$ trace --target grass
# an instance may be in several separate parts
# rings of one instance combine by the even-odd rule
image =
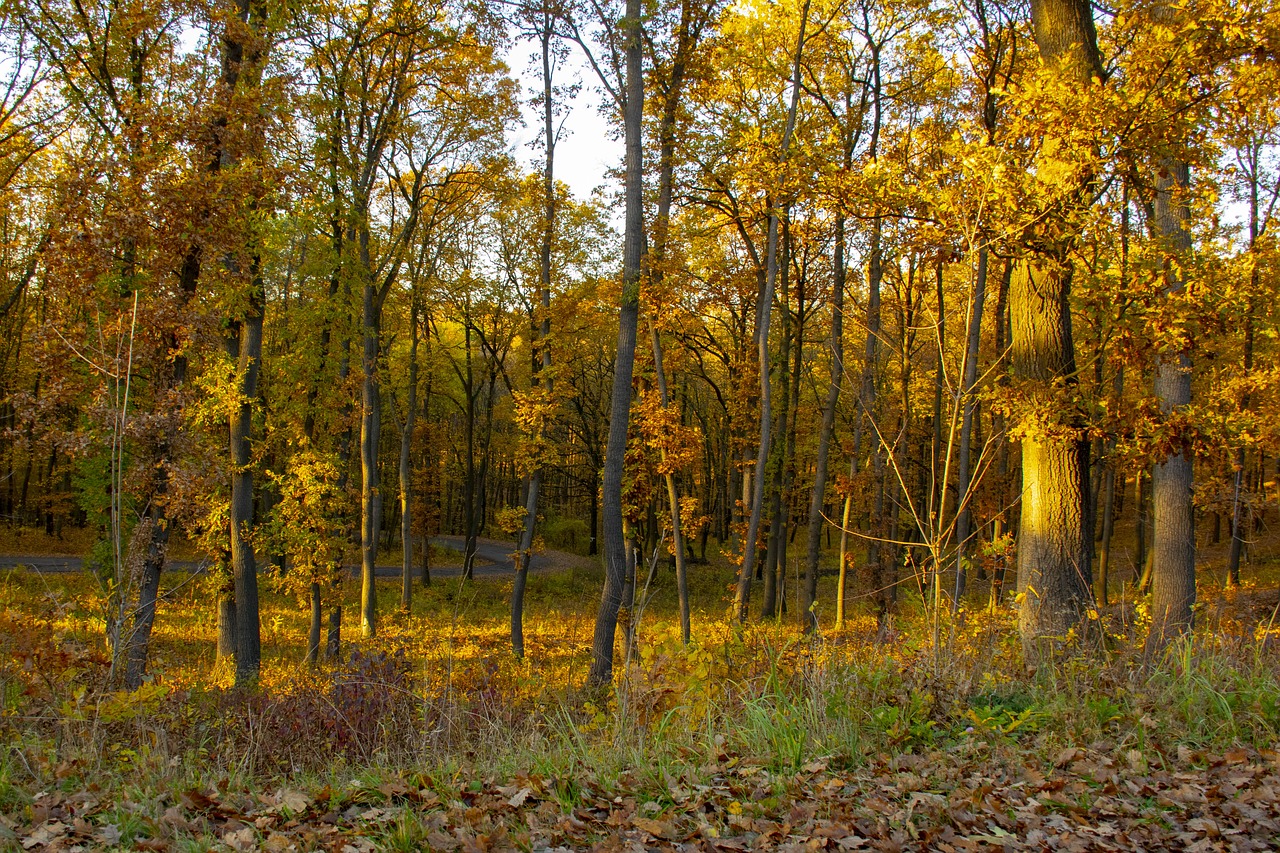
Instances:
[[[1190,752],[1272,749],[1280,736],[1280,666],[1275,627],[1255,605],[1263,586],[1223,595],[1206,573],[1200,630],[1153,667],[1141,661],[1142,609],[1123,604],[1102,615],[1114,639],[1106,652],[1073,658],[1029,675],[1023,668],[1011,612],[987,613],[978,601],[955,622],[943,615],[943,648],[933,649],[930,616],[919,596],[904,592],[888,643],[869,609],[856,604],[846,629],[805,639],[791,619],[738,629],[726,619],[733,569],[722,559],[692,571],[695,643],[680,647],[673,576],[663,570],[635,634],[636,649],[612,691],[583,689],[602,575],[596,568],[531,576],[526,599],[526,660],[512,659],[507,631],[509,580],[441,581],[416,589],[412,613],[398,611],[399,581],[379,582],[380,628],[376,641],[353,636],[358,600],[356,580],[343,583],[345,658],[314,671],[305,665],[306,611],[288,585],[264,577],[262,603],[263,672],[255,692],[230,691],[231,668],[216,659],[213,591],[205,579],[167,573],[152,648],[151,685],[132,697],[106,685],[101,596],[92,577],[6,572],[0,596],[0,735],[11,747],[0,759],[0,814],[33,821],[40,792],[94,790],[114,810],[97,817],[129,839],[152,835],[162,814],[127,807],[192,791],[259,792],[290,788],[366,803],[406,779],[446,804],[497,796],[493,785],[530,786],[566,814],[626,791],[658,827],[687,792],[715,786],[729,769],[756,781],[719,816],[728,828],[746,812],[783,808],[804,773],[850,771],[901,755],[1010,755],[1050,768],[1065,748],[1082,747],[1159,768]],[[377,847],[420,850],[441,828],[399,812],[378,828]],[[211,842],[198,828],[170,833],[193,850]],[[822,600],[829,602],[834,581],[823,577]]]

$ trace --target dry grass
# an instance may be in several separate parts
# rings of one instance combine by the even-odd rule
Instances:
[[[566,805],[577,801],[583,790],[625,784],[661,793],[678,777],[705,781],[702,768],[743,761],[786,774],[814,762],[848,769],[895,754],[964,748],[976,738],[1034,762],[1076,745],[1096,750],[1160,755],[1191,749],[1270,748],[1280,733],[1280,626],[1274,623],[1273,563],[1251,567],[1245,589],[1224,593],[1206,572],[1198,634],[1154,668],[1143,666],[1137,649],[1143,628],[1141,607],[1126,602],[1101,615],[1111,634],[1106,651],[1076,657],[1030,676],[1023,670],[1011,612],[987,613],[979,600],[954,623],[943,613],[936,648],[929,613],[916,595],[904,590],[894,621],[883,631],[860,599],[845,630],[805,639],[791,618],[738,630],[726,618],[733,570],[722,560],[693,570],[695,644],[686,650],[679,645],[673,577],[663,568],[637,626],[632,654],[620,643],[616,689],[592,693],[582,688],[601,577],[598,569],[577,568],[531,577],[526,602],[526,661],[511,658],[507,628],[508,580],[442,581],[416,590],[413,613],[398,612],[398,581],[380,583],[382,623],[377,640],[353,639],[358,588],[354,579],[343,585],[347,643],[345,659],[313,671],[304,664],[305,610],[297,599],[263,580],[263,677],[254,693],[230,691],[230,668],[216,661],[212,591],[206,579],[167,573],[153,644],[152,683],[135,697],[117,693],[107,683],[100,591],[86,574],[7,573],[0,591],[0,733],[14,747],[0,766],[0,814],[22,814],[38,791],[79,789],[91,781],[111,800],[151,797],[189,788],[345,785],[427,771],[443,784],[469,778],[513,779],[523,773],[560,781]],[[822,600],[829,602],[835,580],[823,577]]]

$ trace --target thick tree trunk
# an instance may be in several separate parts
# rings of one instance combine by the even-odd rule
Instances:
[[[1026,663],[1035,665],[1078,626],[1090,599],[1092,540],[1088,527],[1088,443],[1083,437],[1080,414],[1071,398],[1077,379],[1069,299],[1072,275],[1070,249],[1075,237],[1064,221],[1060,232],[1043,245],[1031,234],[1031,255],[1011,282],[1010,304],[1014,366],[1038,411],[1025,419],[1022,442],[1023,478],[1018,556],[1019,624]],[[1091,8],[1085,0],[1032,0],[1032,30],[1043,62],[1073,85],[1088,86],[1103,75]],[[1074,205],[1087,205],[1088,192],[1082,188]]]
[[[220,591],[217,603],[217,655],[219,659],[234,657],[236,648],[236,605],[231,588]]]
[[[129,628],[125,644],[127,656],[125,683],[126,689],[135,690],[142,685],[146,672],[150,637],[154,623],[161,575],[165,562],[165,552],[169,536],[169,527],[162,511],[153,503],[145,522],[149,530],[146,552],[142,559],[141,575],[139,579],[137,603],[128,622]]]
[[[1029,424],[1022,438],[1022,466],[1023,480],[1018,555],[1019,624],[1026,660],[1033,665],[1078,626],[1089,601],[1091,538],[1087,529],[1088,447],[1069,396],[1076,372],[1068,301],[1070,269],[1045,259],[1017,271],[1011,284],[1010,303],[1014,368],[1034,396],[1043,420]],[[1055,385],[1066,393],[1054,394]]]

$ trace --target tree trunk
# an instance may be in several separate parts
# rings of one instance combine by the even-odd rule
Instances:
[[[317,581],[312,581],[309,588],[310,617],[306,661],[312,668],[318,664],[321,644],[323,613],[322,593],[321,584]]]
[[[777,363],[782,395],[774,422],[770,441],[772,446],[768,476],[771,481],[768,496],[770,508],[770,522],[763,570],[765,586],[760,618],[774,618],[779,612],[778,596],[785,569],[785,514],[783,501],[785,489],[786,442],[790,397],[788,369],[794,329],[790,310],[788,287],[789,280],[784,237],[783,258],[781,264],[782,296],[781,303],[783,332]]]
[[[976,399],[973,394],[976,382],[988,269],[988,252],[985,246],[979,250],[978,265],[970,310],[968,334],[962,378],[963,414],[957,463],[958,471],[958,502],[955,526],[956,556],[956,575],[953,606],[953,614],[958,608],[966,585],[965,564],[971,523],[970,468],[971,447]]]
[[[1114,461],[1108,460],[1103,489],[1103,499],[1102,537],[1099,552],[1097,578],[1094,591],[1095,597],[1101,605],[1106,606],[1109,602],[1108,588],[1110,559],[1114,527],[1116,481]]]
[[[251,284],[250,313],[239,325],[239,352],[238,365],[240,406],[230,419],[230,450],[233,464],[231,498],[231,555],[236,607],[236,685],[241,686],[255,682],[259,673],[261,656],[257,572],[256,560],[250,534],[254,522],[252,458],[251,448],[253,404],[257,397],[258,380],[262,356],[264,297],[258,259],[254,258]]]
[[[217,655],[219,659],[234,657],[236,646],[236,606],[234,597],[231,589],[224,589],[219,593],[217,605]]]
[[[372,281],[366,281],[363,290],[362,313],[362,366],[360,444],[361,482],[361,635],[369,639],[377,636],[376,561],[380,523],[378,511],[378,465],[380,430],[380,391],[377,370],[381,320],[378,309],[376,288]]]
[[[539,36],[541,51],[543,91],[542,97],[545,150],[543,181],[543,224],[539,257],[540,302],[542,317],[539,326],[539,359],[535,356],[532,366],[531,384],[537,385],[544,376],[547,397],[553,393],[553,380],[550,370],[552,362],[550,349],[552,252],[555,234],[556,207],[554,177],[555,150],[556,142],[553,112],[554,101],[551,48],[554,21],[544,12]],[[523,615],[524,598],[536,524],[538,502],[543,476],[542,463],[539,459],[529,477],[525,507],[525,521],[518,547],[511,602],[510,623],[513,654],[519,660],[524,658]],[[536,439],[541,443],[547,426],[538,423]]]
[[[1152,622],[1146,648],[1148,656],[1159,653],[1171,639],[1190,630],[1195,599],[1195,548],[1192,494],[1192,466],[1188,448],[1180,441],[1162,462],[1157,462],[1153,473]],[[1157,176],[1154,225],[1158,236],[1167,246],[1165,298],[1173,297],[1186,287],[1180,268],[1191,252],[1189,192],[1189,169],[1185,163],[1166,160]],[[1191,360],[1185,349],[1174,357],[1160,356],[1156,365],[1155,388],[1163,416],[1175,416],[1191,403]]]
[[[402,429],[399,461],[402,562],[401,608],[408,613],[411,609],[413,581],[413,498],[411,457],[412,441],[416,425],[417,407],[418,362],[417,355],[419,342],[418,319],[418,303],[415,295],[411,304],[410,317],[411,335],[410,339],[408,389],[405,417]]]
[[[819,627],[816,611],[819,561],[827,479],[828,458],[844,371],[843,331],[844,292],[846,275],[844,254],[845,232],[845,217],[841,215],[835,221],[835,242],[833,262],[832,313],[830,338],[831,370],[816,453],[814,482],[809,506],[803,605],[803,616],[806,633],[814,633]],[[842,523],[837,599],[836,628],[842,628],[844,619],[845,559],[849,506],[849,500],[847,496]]]
[[[1035,665],[1078,625],[1088,604],[1092,542],[1088,529],[1088,444],[1082,433],[1082,418],[1071,398],[1077,381],[1069,299],[1072,273],[1069,251],[1075,239],[1063,217],[1062,232],[1042,244],[1029,234],[1031,254],[1011,283],[1010,304],[1014,368],[1036,402],[1036,421],[1024,424],[1022,443],[1023,492],[1018,549],[1019,626],[1026,663]],[[1090,5],[1084,0],[1032,0],[1032,30],[1043,61],[1073,85],[1088,86],[1103,75]]]
[[[1068,300],[1071,270],[1045,259],[1019,270],[1011,283],[1010,304],[1015,372],[1035,390],[1038,410],[1051,413],[1047,423],[1032,424],[1022,437],[1022,464],[1023,482],[1017,556],[1018,560],[1019,625],[1027,663],[1034,664],[1077,627],[1089,601],[1091,539],[1087,526],[1088,444],[1080,429],[1079,416],[1068,396],[1076,375]],[[1055,384],[1067,393],[1054,394]]]
[[[676,32],[677,43],[663,100],[663,109],[659,129],[659,169],[658,206],[653,228],[654,236],[650,272],[654,290],[659,292],[666,270],[667,248],[671,208],[673,199],[674,154],[679,105],[687,65],[711,10],[695,0],[685,0],[681,4],[681,19]],[[683,645],[688,646],[691,632],[687,564],[681,520],[679,495],[673,471],[663,470],[672,528],[672,549],[675,560],[682,640]],[[661,339],[657,328],[650,322],[650,334],[661,407],[665,410],[670,404]],[[664,446],[660,450],[662,464],[666,467],[666,452]],[[705,550],[706,528],[704,524],[703,541]]]
[[[770,210],[767,230],[765,283],[757,308],[756,342],[760,392],[759,443],[755,468],[756,472],[746,539],[743,545],[743,564],[740,571],[734,607],[739,624],[746,623],[750,602],[750,587],[757,557],[756,543],[758,539],[765,494],[766,468],[770,452],[771,408],[771,395],[769,369],[769,331],[778,265],[779,216],[776,210]],[[810,0],[805,0],[801,12],[800,28],[793,60],[790,104],[779,153],[780,162],[786,163],[796,122],[801,82],[801,64]]]
[[[623,104],[625,147],[625,195],[623,267],[619,311],[619,330],[611,400],[610,419],[603,476],[603,525],[605,580],[592,641],[592,663],[587,679],[593,686],[611,683],[618,612],[623,602],[623,588],[626,581],[627,547],[622,518],[622,487],[631,401],[631,386],[637,335],[643,234],[643,190],[642,127],[644,91],[640,0],[626,0],[626,13],[621,25],[625,41],[625,100]]]

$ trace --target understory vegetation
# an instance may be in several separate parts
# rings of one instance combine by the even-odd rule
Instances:
[[[533,574],[527,591],[526,657],[512,658],[505,628],[509,581],[440,579],[417,595],[411,614],[395,610],[395,584],[380,586],[388,617],[380,637],[351,645],[342,661],[307,667],[304,618],[290,593],[264,594],[264,675],[254,690],[234,689],[232,668],[217,660],[206,576],[164,575],[165,624],[156,626],[152,679],[135,693],[110,689],[99,594],[87,574],[7,573],[0,607],[6,756],[0,766],[0,842],[30,849],[212,849],[578,849],[599,844],[735,849],[801,845],[795,849],[988,849],[1059,838],[1064,849],[1121,849],[1213,841],[1207,849],[1268,849],[1277,839],[1275,791],[1279,789],[1280,681],[1273,563],[1260,562],[1241,587],[1223,590],[1207,580],[1200,591],[1199,630],[1154,660],[1143,659],[1144,612],[1121,588],[1097,618],[1104,641],[1030,673],[1024,666],[1012,609],[970,599],[955,618],[903,589],[896,617],[879,626],[871,608],[854,602],[844,629],[806,638],[792,619],[737,628],[728,614],[733,567],[721,560],[692,574],[698,639],[682,648],[672,574],[663,565],[623,622],[619,677],[611,689],[580,689],[586,674],[599,570],[578,568]],[[353,577],[342,590],[352,600],[360,593]]]

